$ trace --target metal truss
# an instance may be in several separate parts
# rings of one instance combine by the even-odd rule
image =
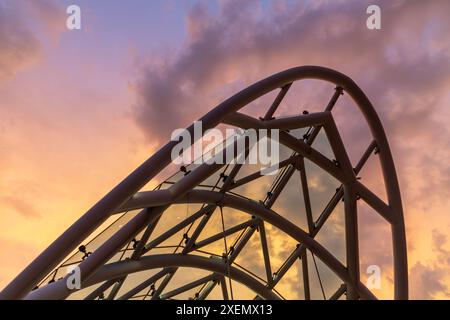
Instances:
[[[251,291],[256,299],[285,299],[277,286],[296,264],[300,270],[298,278],[304,299],[311,299],[320,287],[320,297],[327,298],[319,270],[325,266],[338,278],[340,283],[328,299],[375,299],[374,294],[360,281],[358,235],[357,200],[363,201],[391,225],[392,234],[395,299],[408,299],[407,256],[402,204],[394,163],[382,125],[371,103],[359,87],[348,77],[334,70],[315,66],[302,66],[275,74],[248,87],[220,104],[200,119],[205,130],[224,124],[246,129],[280,129],[280,141],[290,152],[290,156],[279,163],[280,171],[274,179],[263,200],[248,198],[239,193],[240,188],[258,183],[262,177],[260,170],[241,177],[242,165],[205,164],[182,167],[179,172],[151,191],[143,191],[144,186],[171,163],[171,151],[176,142],[170,141],[134,171],[88,211],[44,251],[1,292],[0,299],[63,299],[71,297],[77,290],[68,290],[66,283],[68,265],[78,265],[81,271],[82,299],[175,299],[183,295],[192,299],[206,299],[214,289],[219,290],[223,299],[238,299],[243,286]],[[365,118],[373,139],[357,164],[353,168],[331,112],[343,93],[350,96]],[[305,79],[317,79],[333,83],[337,87],[324,111],[278,118],[274,115],[293,83]],[[340,184],[317,218],[313,217],[305,160],[309,161],[335,179]],[[344,203],[345,247],[345,262],[342,262],[315,238],[342,199]],[[303,229],[272,208],[294,175],[298,174],[301,182],[298,192],[304,203],[304,208],[298,208],[306,216],[307,226]],[[372,155],[377,154],[382,170],[387,197],[387,203],[379,198],[356,177]],[[297,243],[283,263],[275,268],[269,248],[268,226],[279,230]],[[238,259],[251,240],[260,247],[263,276],[238,263]],[[279,89],[275,100],[261,118],[257,119],[238,111],[261,96]],[[316,149],[313,144],[320,132],[325,133],[335,158],[330,159]],[[186,217],[175,221],[168,227],[164,224],[170,218],[166,216],[173,206],[192,208],[186,210]],[[202,275],[186,283],[173,285],[174,278],[179,274],[187,276],[193,269],[202,271]],[[247,218],[234,223],[229,216],[238,211]],[[116,214],[118,218],[103,231],[99,232],[103,224]],[[296,137],[291,131],[302,128],[306,130],[304,136]],[[313,265],[320,285],[311,284],[313,272]],[[214,217],[219,218],[215,224],[216,229],[208,227]],[[83,245],[92,234],[98,235]],[[195,127],[186,128],[192,134]],[[156,234],[155,230],[162,225],[162,229]],[[175,244],[166,245],[170,239]]]

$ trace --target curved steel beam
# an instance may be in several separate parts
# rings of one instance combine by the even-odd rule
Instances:
[[[145,256],[138,260],[125,260],[109,264],[102,267],[83,285],[82,289],[110,279],[116,279],[134,273],[147,270],[168,267],[186,267],[197,268],[223,275],[241,283],[265,299],[274,300],[281,299],[274,292],[266,287],[260,282],[244,272],[232,266],[229,266],[220,260],[216,259],[193,255],[171,254],[161,254],[157,255]],[[58,299],[66,294],[67,288],[65,282],[57,281],[34,291],[33,290],[25,299],[38,300]],[[78,291],[74,290],[71,293]]]
[[[192,190],[182,198],[178,199],[175,203],[179,204],[183,204],[188,202],[192,204],[197,203],[203,204],[204,203],[213,204],[225,207],[229,207],[246,213],[250,215],[254,215],[271,224],[305,246],[318,257],[345,282],[350,282],[348,271],[343,264],[325,248],[302,229],[297,226],[274,211],[264,206],[257,202],[230,194],[204,190]],[[158,191],[150,191],[138,193],[136,198],[134,197],[124,205],[123,210],[133,210],[141,208],[151,207],[155,205],[153,202],[156,198],[151,194]],[[361,296],[366,299],[374,299],[373,294],[363,285],[359,283],[356,288]]]

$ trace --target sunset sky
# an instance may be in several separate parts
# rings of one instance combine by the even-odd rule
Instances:
[[[450,299],[450,85],[450,1],[394,0],[379,1],[273,0],[164,1],[76,0],[0,0],[0,290],[91,206],[168,140],[173,129],[187,126],[230,95],[271,74],[294,66],[319,65],[333,68],[350,76],[366,92],[384,124],[396,165],[404,205],[408,246],[410,297],[417,299]],[[354,141],[355,155],[365,126],[355,109],[341,115],[341,126],[348,141]],[[367,226],[361,226],[361,248],[376,246],[371,252],[383,262],[384,252],[389,252],[391,244]],[[66,7],[72,4],[78,4],[82,11],[82,29],[70,31],[66,27]],[[382,11],[382,30],[368,30],[366,9],[369,4],[378,4]],[[305,90],[298,100],[310,98],[308,104],[315,105],[324,99],[316,97],[316,91]],[[292,101],[284,106],[286,113],[300,107]],[[381,188],[373,177],[373,189]],[[364,263],[371,264],[370,258],[363,255]]]

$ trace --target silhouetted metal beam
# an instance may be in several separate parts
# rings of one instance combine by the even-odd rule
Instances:
[[[161,278],[165,276],[171,270],[165,269],[162,270],[153,275],[145,281],[141,283],[118,298],[118,300],[127,300],[131,298],[146,288],[153,284]]]
[[[397,177],[389,145],[380,121],[371,103],[359,87],[349,77],[330,69],[312,66],[307,66],[289,69],[258,82],[223,102],[200,119],[204,131],[214,127],[249,103],[269,92],[298,80],[309,78],[330,81],[339,87],[339,95],[344,89],[355,102],[366,119],[378,150],[388,200],[386,204],[366,190],[364,186],[350,180],[350,174],[354,172],[347,169],[347,163],[340,157],[345,150],[336,139],[336,135],[328,133],[340,167],[335,166],[332,162],[309,145],[284,132],[280,133],[280,141],[296,152],[313,162],[348,187],[354,187],[356,193],[372,206],[383,212],[389,219],[392,229],[395,299],[404,299],[408,298],[406,242],[403,212]],[[24,297],[38,283],[70,252],[74,249],[131,197],[151,179],[170,163],[172,149],[179,142],[171,141],[140,166],[87,212],[40,255],[0,293],[0,299],[15,299]],[[223,166],[218,165],[202,166],[163,192],[150,194],[163,205],[169,205],[177,201],[201,182]],[[129,237],[140,230],[140,217],[124,231],[121,230],[82,263],[87,275],[94,272],[109,255],[120,245],[125,245]],[[61,280],[29,293],[35,296],[48,290],[60,290]],[[291,119],[279,122],[275,119],[262,121],[264,126],[278,125],[284,128],[292,127]],[[306,238],[306,245],[322,254],[322,261],[330,263],[334,260]],[[345,274],[340,271],[338,265],[333,265],[332,270],[345,279]],[[335,105],[338,95],[337,90],[329,104]],[[294,232],[290,225],[283,226],[288,234]],[[357,289],[361,292],[366,291],[360,283],[356,283]],[[304,122],[315,116],[293,119]],[[186,129],[193,135],[194,125]],[[386,214],[386,206],[391,209],[389,215]],[[268,221],[274,217],[264,217]]]
[[[189,268],[197,268],[213,272],[219,274],[229,276],[235,281],[241,283],[266,299],[276,300],[280,299],[277,295],[267,288],[261,283],[246,273],[232,266],[228,266],[220,260],[191,255],[171,254],[161,254],[157,255],[144,256],[139,260],[125,260],[108,264],[101,267],[99,271],[82,286],[82,288],[87,287],[110,278],[118,278],[125,275],[147,270],[170,266],[176,268],[184,267]],[[26,298],[33,299],[58,299],[53,295],[54,291],[50,290],[58,285],[56,282],[33,292]]]
[[[273,281],[273,286],[275,286],[287,272],[295,262],[301,254],[301,253],[304,249],[304,246],[300,245],[298,245],[288,258],[283,264],[277,272],[275,273]]]
[[[113,284],[117,282],[118,279],[112,279],[107,281],[106,281],[97,288],[83,299],[86,300],[93,300],[97,298],[105,291],[110,288]]]
[[[255,221],[256,220],[252,219],[245,222],[227,229],[223,232],[220,232],[194,244],[195,249],[198,249],[208,245],[221,239],[225,236],[228,236],[238,232],[250,226],[255,224]]]
[[[358,234],[356,194],[352,185],[344,185],[344,196],[345,218],[345,231],[346,253],[346,262],[349,275],[349,281],[346,282],[347,290],[347,298],[352,300],[360,298],[359,297],[356,286],[360,281],[359,260]]]
[[[292,85],[292,83],[285,85],[282,87],[275,100],[272,104],[271,106],[266,113],[264,117],[264,120],[268,120],[272,118],[275,112],[284,98],[288,91]]]
[[[310,289],[309,274],[308,270],[307,253],[305,248],[301,253],[301,257],[300,257],[302,265],[303,286],[304,290],[304,294],[305,300],[310,300],[311,298]]]
[[[222,295],[224,300],[229,300],[229,297],[226,284],[225,278],[226,277],[222,276],[219,281],[220,281],[221,291],[222,289]]]
[[[203,190],[192,190],[188,195],[177,200],[176,203],[186,203],[188,198],[190,203],[212,203],[226,207],[230,207],[247,213],[251,215],[255,215],[274,226],[304,245],[319,258],[344,281],[348,282],[348,273],[345,267],[331,254],[322,246],[308,235],[307,233],[291,222],[287,220],[272,210],[255,201],[249,201],[246,199],[229,194],[223,194],[218,192]],[[144,201],[142,197],[140,201],[141,205]],[[148,198],[153,200],[153,196]],[[147,206],[151,206],[150,202]]]
[[[231,190],[253,181],[261,177],[262,177],[266,176],[261,173],[261,170],[259,170],[238,180],[234,183],[232,185],[230,189]],[[290,164],[295,163],[295,162],[298,158],[298,156],[294,156],[282,161],[277,165],[278,169],[281,169]]]
[[[261,248],[263,253],[264,265],[266,273],[266,278],[269,286],[272,285],[273,279],[271,267],[270,257],[265,228],[264,223],[263,221],[260,221],[259,226],[260,239],[261,243]]]
[[[345,284],[342,284],[337,290],[329,299],[330,300],[338,300],[345,292],[346,294],[346,288],[347,288]]]
[[[194,222],[201,217],[205,215],[210,215],[216,207],[215,205],[208,205],[206,206],[173,227],[145,245],[144,253],[148,252],[148,251],[157,246],[190,224]]]
[[[302,190],[306,216],[308,225],[309,233],[312,235],[314,231],[315,227],[312,214],[311,203],[309,194],[308,181],[307,179],[305,166],[303,158],[300,157],[298,161],[300,176],[301,186]]]
[[[160,298],[163,299],[168,299],[187,291],[199,286],[211,280],[215,280],[218,276],[215,274],[211,274],[207,276],[196,280],[186,284],[173,290],[166,293],[162,294]]]

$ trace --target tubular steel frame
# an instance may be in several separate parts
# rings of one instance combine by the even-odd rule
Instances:
[[[139,191],[143,187],[171,162],[171,151],[177,142],[169,142],[134,171],[88,211],[44,251],[0,293],[0,299],[65,299],[72,293],[66,286],[66,277],[36,288],[39,283],[50,273],[79,245],[113,214],[135,210],[141,211],[80,263],[83,288],[102,283],[99,287],[89,294],[85,299],[96,299],[109,289],[108,299],[129,299],[144,289],[152,287],[152,299],[169,299],[180,293],[201,286],[196,298],[205,299],[217,284],[221,287],[224,299],[233,298],[233,292],[227,292],[226,277],[240,282],[256,293],[259,298],[270,299],[282,298],[274,288],[295,262],[300,260],[302,265],[304,296],[306,300],[311,298],[307,259],[309,250],[313,259],[318,258],[344,282],[329,299],[338,299],[345,293],[348,299],[374,299],[375,295],[360,282],[357,216],[357,200],[362,199],[391,225],[392,232],[395,299],[408,299],[407,255],[402,204],[394,163],[383,127],[371,103],[361,89],[348,77],[331,69],[314,66],[301,66],[275,74],[248,87],[220,104],[200,119],[204,131],[223,123],[246,129],[280,129],[280,143],[293,150],[293,156],[280,162],[281,174],[263,202],[252,201],[232,192],[236,188],[262,177],[259,171],[235,181],[241,165],[234,165],[228,176],[222,174],[223,184],[209,190],[197,188],[202,182],[226,166],[219,164],[202,164],[165,190]],[[338,99],[345,92],[352,98],[364,116],[374,139],[353,169],[331,112]],[[293,83],[303,79],[317,79],[335,83],[336,89],[325,111],[279,119],[272,117]],[[308,159],[342,183],[317,220],[313,219],[304,159]],[[303,230],[271,209],[295,171],[299,171],[308,229]],[[342,198],[344,200],[346,259],[345,266],[314,238]],[[265,228],[265,224],[271,224],[298,242],[298,246],[276,273],[272,271]],[[238,269],[234,261],[256,230],[260,235],[266,279],[258,279],[254,274]],[[251,219],[200,241],[196,241],[214,211],[227,207],[249,214]],[[387,196],[387,204],[355,178],[373,152],[379,155]],[[172,205],[182,203],[196,203],[202,205],[201,209],[151,241],[151,236],[164,211]],[[199,223],[185,242],[180,253],[144,255],[164,241],[197,221]],[[210,275],[168,292],[164,291],[179,267],[191,267],[210,271]],[[262,118],[256,119],[237,111],[265,94],[280,89],[275,100]],[[226,251],[222,257],[210,258],[193,254],[209,244],[237,233],[242,234],[233,246],[226,245]],[[128,275],[140,271],[159,268],[163,269],[119,297],[118,292]],[[323,128],[336,158],[333,162],[311,146],[313,142]],[[112,256],[130,245],[133,240],[135,245],[130,259],[108,263]],[[310,127],[308,134],[301,140],[289,134],[289,130]],[[135,237],[143,231],[141,238],[136,242]],[[193,125],[186,129],[193,135]]]

